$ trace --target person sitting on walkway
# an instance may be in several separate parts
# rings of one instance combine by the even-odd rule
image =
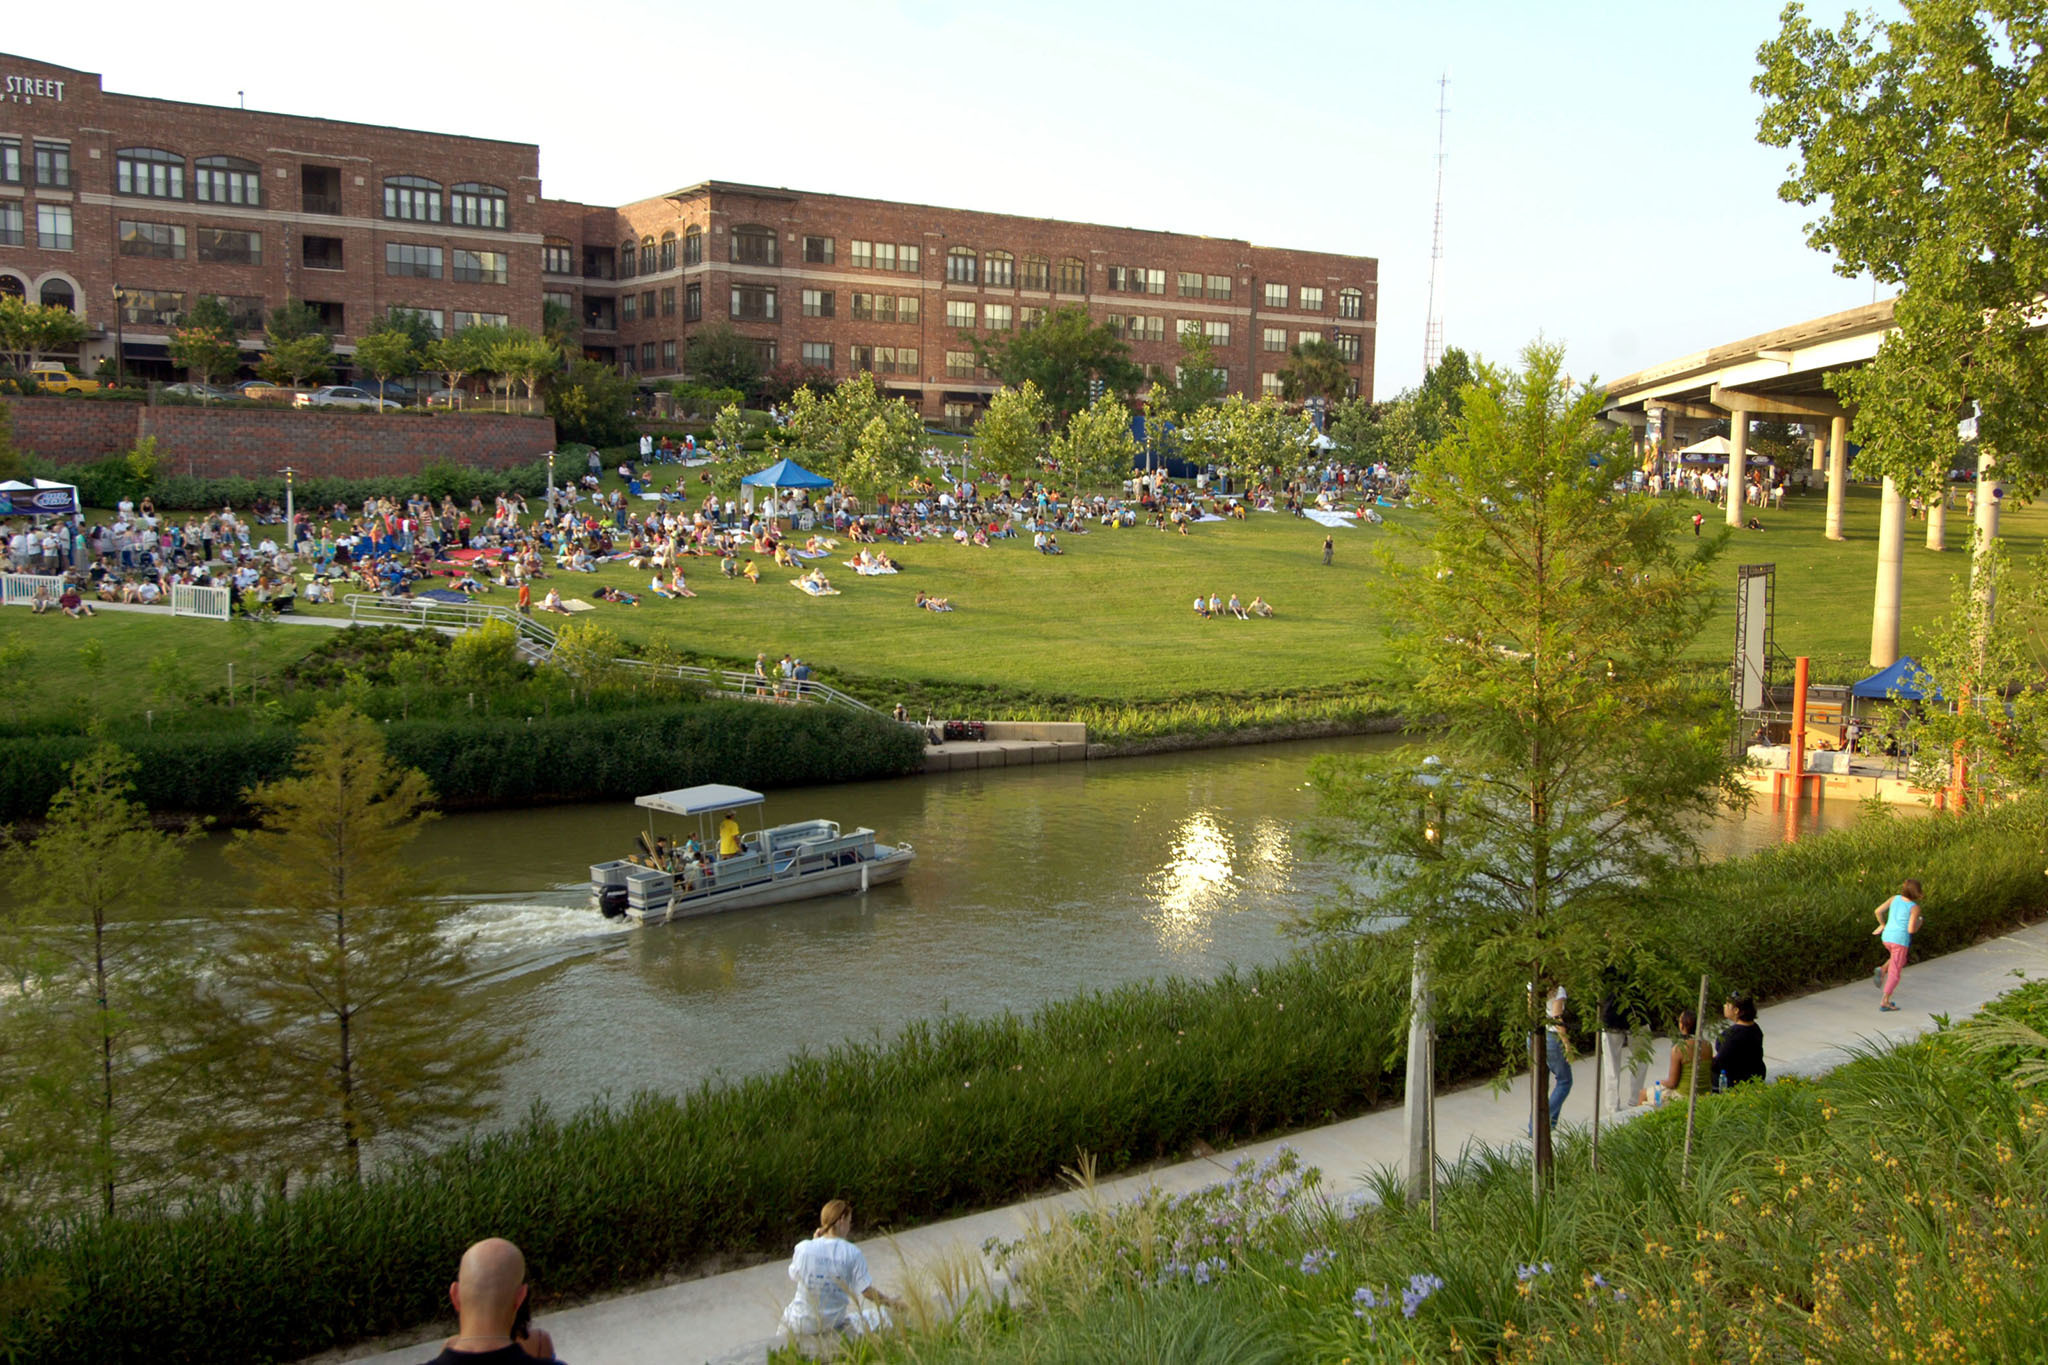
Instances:
[[[1664,1078],[1639,1092],[1636,1103],[1658,1107],[1670,1100],[1684,1097],[1690,1084],[1690,1078],[1695,1068],[1711,1065],[1712,1056],[1705,1043],[1697,1038],[1697,1017],[1691,1009],[1680,1011],[1678,1018],[1678,1036],[1672,1045],[1668,1070]]]
[[[1712,1063],[1717,1085],[1725,1087],[1766,1079],[1767,1070],[1764,1055],[1764,1035],[1756,1020],[1756,1006],[1753,997],[1744,992],[1731,992],[1724,1003],[1724,1015],[1730,1022],[1714,1052]]]
[[[796,1244],[787,1274],[796,1285],[794,1297],[782,1314],[782,1327],[794,1336],[820,1336],[830,1333],[867,1334],[887,1328],[891,1321],[888,1309],[903,1304],[875,1288],[862,1252],[849,1239],[853,1221],[851,1206],[843,1199],[833,1199],[821,1210],[818,1228],[811,1237]]]
[[[525,1284],[525,1261],[517,1245],[504,1239],[490,1238],[471,1245],[461,1257],[457,1280],[449,1286],[449,1298],[458,1315],[458,1334],[446,1340],[431,1365],[525,1365],[526,1361],[556,1361],[550,1334],[526,1324],[525,1305],[530,1288]]]

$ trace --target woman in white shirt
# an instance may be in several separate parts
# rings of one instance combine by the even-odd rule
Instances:
[[[886,1329],[890,1324],[889,1307],[902,1304],[874,1287],[863,1253],[849,1240],[853,1214],[847,1201],[834,1199],[823,1207],[816,1233],[796,1245],[788,1271],[797,1291],[781,1317],[785,1330],[794,1335],[820,1335],[833,1332],[860,1334]]]

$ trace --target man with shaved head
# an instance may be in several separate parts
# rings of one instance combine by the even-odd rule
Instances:
[[[443,1351],[430,1365],[531,1365],[532,1360],[556,1361],[548,1332],[526,1327],[521,1309],[527,1294],[523,1253],[510,1241],[492,1237],[469,1246],[461,1260],[457,1280],[448,1291],[459,1320],[458,1334],[445,1342]]]

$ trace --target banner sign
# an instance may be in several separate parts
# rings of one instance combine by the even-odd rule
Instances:
[[[78,512],[76,489],[68,487],[64,488],[0,490],[0,517],[22,515],[69,515]]]

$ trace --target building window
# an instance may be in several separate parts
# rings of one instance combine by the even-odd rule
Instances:
[[[806,368],[820,369],[830,371],[833,367],[833,347],[831,343],[806,341],[801,344],[801,355],[802,363]]]
[[[1305,345],[1316,342],[1320,342],[1324,340],[1323,334],[1316,330],[1301,330],[1296,333],[1296,345]]]
[[[761,368],[765,371],[773,369],[779,362],[779,344],[773,339],[748,338],[748,340],[755,351]]]
[[[72,184],[69,143],[35,140],[33,146],[36,186],[48,188],[69,188]]]
[[[616,299],[606,296],[587,296],[582,300],[583,322],[584,328],[608,330],[615,330],[617,325]]]
[[[71,206],[40,203],[36,205],[37,219],[37,245],[43,249],[67,251],[73,249],[73,219]]]
[[[1232,281],[1228,275],[1212,275],[1206,276],[1206,297],[1211,300],[1228,301],[1232,296]]]
[[[1182,298],[1203,298],[1203,275],[1199,272],[1178,272],[1176,276],[1176,295]]]
[[[1338,355],[1348,363],[1356,363],[1362,359],[1362,344],[1360,334],[1353,332],[1338,332],[1333,339]]]
[[[1360,320],[1363,316],[1363,294],[1360,289],[1348,287],[1338,291],[1338,318],[1348,320]]]
[[[1146,293],[1160,295],[1165,294],[1165,272],[1161,269],[1151,269],[1139,267],[1110,266],[1108,270],[1107,288],[1112,292]]]
[[[1321,287],[1309,286],[1301,286],[1298,292],[1298,306],[1301,311],[1321,313],[1324,307],[1324,292]]]
[[[452,278],[459,283],[504,285],[508,278],[509,255],[501,252],[481,252],[458,248],[453,251]]]
[[[896,296],[896,321],[909,325],[918,325],[921,314],[921,300],[919,296]]]
[[[1261,374],[1260,383],[1262,396],[1272,398],[1281,398],[1283,394],[1282,376],[1276,372],[1266,372]]]
[[[779,265],[779,239],[774,229],[758,225],[740,225],[732,228],[730,235],[730,261],[735,264],[770,266]]]
[[[386,276],[440,279],[443,274],[443,249],[438,247],[400,243],[387,243],[385,248]]]
[[[735,285],[731,289],[730,312],[733,319],[773,321],[777,319],[777,290],[775,286]]]
[[[201,202],[257,207],[262,204],[261,171],[257,163],[234,157],[216,155],[198,158],[193,164],[194,198]]]
[[[637,247],[633,239],[627,239],[621,243],[618,254],[618,279],[632,279],[636,273]]]
[[[972,352],[948,351],[946,355],[946,375],[951,378],[974,378],[977,372],[976,357]]]
[[[663,370],[670,373],[677,372],[677,357],[678,349],[676,340],[671,339],[661,342],[661,362]]]
[[[177,291],[131,290],[123,289],[119,297],[123,322],[128,325],[157,328],[170,328],[178,325],[186,309],[186,294]]]
[[[861,321],[877,321],[877,295],[856,292],[851,295],[851,319]],[[881,296],[882,301],[889,304],[891,315],[888,320],[893,321],[893,300],[887,296]]]
[[[901,244],[897,250],[897,270],[906,273],[919,273],[921,269],[921,250],[919,246],[911,244]]]
[[[835,245],[833,237],[808,236],[803,237],[803,261],[808,264],[833,264],[835,259]],[[830,367],[828,358],[825,368]]]
[[[1264,305],[1269,308],[1286,309],[1289,305],[1290,288],[1287,284],[1268,282],[1263,285]]]
[[[566,239],[550,238],[543,243],[543,273],[569,275],[575,273],[574,260],[574,248]]]
[[[993,332],[1004,332],[1013,330],[1014,322],[1014,311],[1012,305],[991,303],[984,306],[984,325],[987,330]]]
[[[657,248],[654,238],[650,235],[643,238],[639,247],[639,273],[643,275],[655,273],[657,266]]]
[[[1261,350],[1270,353],[1284,353],[1287,349],[1287,337],[1285,328],[1262,328]]]
[[[656,292],[648,289],[641,294],[641,314],[644,318],[653,319],[656,315]]]
[[[551,290],[543,292],[543,299],[544,305],[551,305],[567,311],[573,315],[575,308],[575,294],[565,291],[555,291]]]
[[[25,217],[21,201],[17,199],[0,200],[0,245],[20,246],[24,244],[25,230]]]
[[[1047,315],[1047,310],[1042,307],[1024,306],[1018,310],[1018,329],[1024,331],[1030,331],[1043,324]]]
[[[629,322],[636,321],[639,316],[639,296],[632,293],[626,293],[619,298],[619,317],[622,322]]]
[[[196,230],[196,257],[203,262],[254,266],[262,264],[262,236],[257,232],[202,227]]]
[[[0,138],[0,183],[21,184],[23,177],[23,153],[21,139],[14,137]]]
[[[700,265],[703,260],[703,233],[701,227],[694,225],[686,227],[683,239],[683,265],[688,266]]]
[[[949,327],[959,330],[974,330],[977,319],[977,304],[971,300],[948,300],[946,306],[946,322]]]
[[[68,312],[76,312],[76,299],[72,286],[64,280],[52,279],[44,282],[39,291],[41,304],[45,307],[60,308]]]
[[[943,404],[943,414],[942,419],[948,428],[954,430],[969,430],[976,420],[977,405],[969,402],[949,401]]]
[[[887,243],[877,243],[874,249],[874,268],[885,270],[895,270],[898,264],[898,254],[897,244]]]
[[[187,254],[186,231],[180,226],[123,220],[117,223],[118,252],[123,256],[167,260],[184,260]]]
[[[915,376],[920,371],[920,360],[919,351],[915,348],[898,348],[896,353],[897,367],[896,373]]]
[[[814,318],[828,318],[834,316],[834,292],[813,289],[804,289],[801,296],[802,316]]]
[[[984,258],[984,283],[992,287],[1009,288],[1015,286],[1015,258],[1011,253],[1002,251],[990,251]]]
[[[265,299],[261,296],[229,296],[211,295],[228,312],[231,325],[237,332],[250,332],[263,330],[265,320]]]
[[[849,265],[856,268],[874,268],[873,242],[856,239],[849,242]]]
[[[446,335],[445,316],[443,310],[418,308],[402,305],[394,305],[390,311],[394,313],[404,312],[421,321],[434,338],[439,339]]]
[[[494,328],[501,329],[508,327],[509,319],[508,314],[471,311],[457,311],[452,314],[454,327],[457,333],[472,327]]]
[[[1214,367],[1209,372],[1217,379],[1221,386],[1227,389],[1229,384],[1229,370],[1224,367]],[[1175,384],[1184,385],[1191,373],[1188,367],[1180,366],[1174,366]]]
[[[1129,340],[1159,342],[1164,340],[1166,335],[1166,321],[1164,316],[1134,316],[1130,319]]]
[[[342,238],[314,235],[301,236],[302,263],[308,270],[326,270],[339,271],[344,269],[345,250]]]
[[[463,183],[452,187],[449,196],[450,221],[461,226],[504,231],[508,226],[508,196],[505,190],[487,184]]]
[[[1127,320],[1124,315],[1116,314],[1106,314],[1103,319],[1103,327],[1114,337],[1121,338],[1125,336],[1127,328]]]
[[[1061,260],[1058,267],[1055,286],[1058,293],[1085,294],[1087,290],[1087,264],[1080,258],[1068,257]]]
[[[1017,283],[1023,289],[1044,291],[1050,288],[1051,271],[1050,262],[1044,255],[1028,254],[1021,261]]]
[[[441,187],[438,182],[415,176],[386,177],[383,183],[383,215],[386,219],[439,223],[443,218]]]
[[[656,342],[647,341],[640,344],[640,366],[643,371],[651,371],[655,368],[657,349]]]
[[[1227,321],[1205,321],[1202,325],[1203,332],[1212,349],[1229,346],[1231,340],[1231,324]]]
[[[979,261],[976,251],[970,247],[961,246],[949,249],[946,264],[946,277],[947,282],[972,284],[977,282]]]
[[[675,233],[671,231],[663,233],[659,243],[659,270],[666,271],[675,269],[678,261],[678,240]]]
[[[684,321],[701,321],[703,311],[702,304],[702,283],[690,283],[685,286],[684,297]]]
[[[660,309],[662,317],[671,317],[675,315],[676,301],[676,290],[672,285],[664,288],[660,291]]]
[[[132,147],[117,150],[115,186],[117,193],[131,196],[176,199],[184,199],[184,159],[179,155],[162,149]]]

